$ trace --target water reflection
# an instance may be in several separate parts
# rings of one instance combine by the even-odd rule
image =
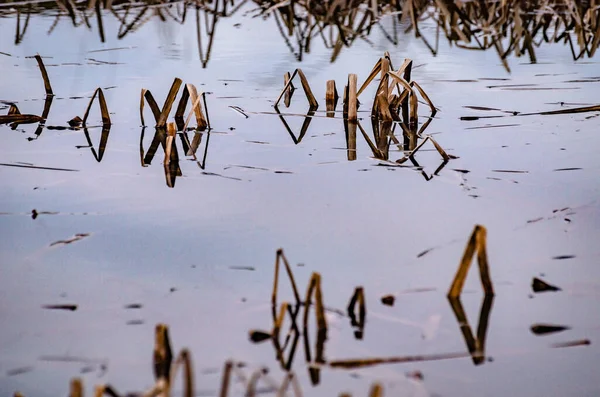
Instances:
[[[168,187],[175,187],[176,178],[183,175],[180,165],[180,157],[177,142],[174,138],[170,144],[170,153],[167,155],[167,140],[168,136],[166,128],[155,128],[155,132],[146,152],[144,148],[145,131],[147,127],[142,127],[140,135],[140,159],[142,167],[146,167],[152,164],[159,147],[161,147],[164,154],[164,159],[163,163],[166,183]],[[182,151],[186,157],[190,157],[203,171],[206,167],[206,162],[210,137],[210,132],[206,131],[202,132],[193,130],[195,131],[191,131],[193,135],[191,142],[189,138],[190,132],[186,131],[180,131],[176,133],[180,140]],[[198,158],[197,153],[200,148],[202,154]]]
[[[432,0],[373,1],[369,0],[325,2],[297,1],[253,0],[257,8],[243,7],[249,12],[266,20],[272,20],[290,51],[300,61],[310,52],[315,39],[331,52],[331,63],[336,60],[344,47],[350,47],[357,39],[369,43],[369,36],[375,29],[392,45],[399,43],[399,34],[414,34],[434,56],[438,53],[440,36],[464,50],[491,50],[496,52],[509,72],[508,55],[528,57],[531,63],[537,62],[536,49],[543,44],[557,43],[568,44],[574,60],[594,56],[600,42],[600,10],[594,2],[575,0],[555,0],[543,3],[512,0],[503,2],[444,2]],[[163,22],[185,23],[190,9],[194,9],[199,59],[206,68],[212,55],[219,20],[236,14],[248,1],[223,0],[209,1],[204,0],[127,2],[101,0],[75,3],[56,0],[43,2],[29,1],[0,4],[0,17],[12,17],[15,21],[15,44],[21,44],[34,15],[42,13],[53,15],[55,19],[48,32],[52,32],[61,19],[68,19],[74,27],[93,29],[94,19],[100,42],[106,41],[103,18],[110,16],[119,21],[116,38],[121,39],[137,31],[150,20],[157,19]],[[437,27],[432,35],[429,29],[422,29],[424,25]]]
[[[482,300],[476,336],[474,336],[461,302],[460,297],[456,298],[448,297],[450,305],[454,313],[464,339],[468,350],[471,355],[474,365],[480,365],[484,363],[486,358],[485,353],[485,347],[488,324],[494,298],[494,295],[485,294]]]
[[[86,138],[88,145],[86,146],[78,146],[78,148],[82,148],[89,147],[93,155],[97,162],[101,162],[105,152],[108,139],[110,131],[110,126],[103,126],[100,139],[97,151],[93,144],[90,136],[89,129],[86,127],[83,128],[84,134]]]
[[[326,307],[322,297],[320,273],[313,273],[307,287],[306,298],[301,300],[292,270],[282,250],[278,250],[276,257],[273,285],[271,318],[272,322],[270,331],[250,330],[250,340],[259,343],[270,340],[275,353],[276,360],[284,371],[291,371],[300,337],[303,341],[305,361],[312,385],[319,385],[322,368],[326,366],[344,369],[352,369],[390,363],[417,362],[471,357],[475,366],[485,363],[485,346],[490,314],[494,297],[492,293],[484,295],[475,337],[472,332],[459,297],[449,297],[449,302],[463,336],[468,352],[455,352],[413,356],[368,357],[345,360],[325,359],[328,326],[325,312],[349,318],[349,324],[354,330],[354,335],[357,340],[363,340],[367,319],[367,310],[363,287],[357,287],[351,296],[345,313]],[[279,274],[281,265],[285,268],[288,280],[296,301],[292,303],[286,302],[278,304],[279,284]],[[315,312],[315,326],[309,328],[311,307]],[[314,345],[310,344],[313,337],[315,341]],[[470,253],[468,246],[465,252]]]

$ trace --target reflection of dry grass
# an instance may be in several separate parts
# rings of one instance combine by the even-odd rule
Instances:
[[[539,47],[542,43],[558,43],[569,44],[574,60],[587,56],[593,58],[600,40],[600,3],[595,0],[589,1],[567,0],[549,0],[525,2],[517,0],[510,0],[499,2],[482,2],[474,1],[460,2],[407,0],[404,5],[416,36],[421,38],[435,55],[437,51],[440,29],[448,40],[465,49],[480,50],[495,49],[507,70],[510,70],[505,58],[512,53],[517,56],[528,55],[532,63],[536,63],[535,47]],[[428,19],[434,21],[439,28],[435,36],[436,47],[431,46],[419,29],[419,21]]]
[[[574,59],[593,57],[600,43],[600,8],[598,0],[549,0],[524,2],[519,0],[493,1],[399,0],[331,0],[321,1],[299,0],[254,0],[258,7],[255,13],[274,20],[286,44],[299,60],[311,51],[315,38],[331,51],[331,61],[335,61],[344,47],[349,47],[357,40],[370,42],[368,37],[375,27],[394,45],[399,42],[400,20],[409,23],[408,31],[412,31],[433,54],[437,54],[441,34],[457,47],[473,50],[495,50],[508,70],[507,56],[511,54],[518,56],[527,55],[533,63],[537,61],[535,49],[543,43],[568,43]],[[248,0],[188,0],[182,1],[150,0],[134,2],[118,0],[90,0],[77,2],[56,0],[41,2],[16,2],[13,7],[0,6],[0,16],[16,15],[15,43],[20,44],[27,30],[32,14],[52,10],[56,15],[56,20],[50,28],[50,33],[62,17],[68,19],[75,26],[93,27],[95,21],[101,41],[105,41],[103,11],[110,12],[120,23],[117,33],[119,39],[137,30],[152,18],[184,24],[191,6],[195,7],[199,56],[204,68],[210,60],[218,19],[234,14]],[[433,38],[427,37],[420,27],[426,21],[433,22],[438,28]],[[387,31],[381,21],[387,15],[392,22],[392,32]]]

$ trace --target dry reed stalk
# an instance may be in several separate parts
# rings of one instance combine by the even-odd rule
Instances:
[[[183,365],[183,397],[194,397],[195,395],[193,377],[194,376],[192,363],[191,354],[187,349],[183,349],[179,354],[175,361],[170,373],[170,385],[175,380],[179,367]]]
[[[168,117],[182,82],[179,78],[175,78],[170,90],[168,94],[162,109],[156,125],[157,128],[164,128],[166,125]]]
[[[376,383],[372,385],[370,390],[369,397],[383,397],[383,387],[378,383]]]
[[[53,96],[53,91],[50,82],[49,77],[41,56],[39,54],[35,56],[36,60],[40,69],[44,83],[46,95]]]
[[[284,104],[288,109],[291,103],[291,100],[293,93],[295,90],[293,83],[291,83],[286,91],[284,98]],[[290,80],[291,82],[291,74],[287,71],[284,75],[284,85],[287,85]]]
[[[384,92],[381,92],[376,98],[376,108],[381,116],[382,121],[393,121],[394,118],[390,109],[392,108]]]
[[[84,396],[83,383],[81,379],[82,378],[73,378],[70,383],[70,388],[69,397],[82,397]]]
[[[231,361],[226,361],[224,365],[223,373],[222,377],[220,390],[219,397],[227,397],[228,395],[232,369],[233,367],[233,362]]]
[[[411,158],[424,146],[427,141],[431,141],[435,148],[445,161],[449,161],[451,159],[456,157],[448,155],[442,147],[428,134],[421,143],[413,149],[410,153],[406,155],[402,158],[396,161],[397,163],[401,164],[410,158]],[[417,134],[410,131],[405,128],[402,123],[401,125],[404,131],[409,137],[414,137],[415,139],[418,137]]]
[[[273,311],[277,304],[278,282],[279,274],[280,260],[282,260],[286,269],[287,274],[291,284],[296,302],[297,305],[301,303],[300,297],[297,288],[295,280],[291,269],[283,251],[283,249],[278,249],[276,255],[275,267],[274,276],[272,296],[272,301]]]
[[[318,109],[318,103],[313,94],[307,79],[301,69],[296,69],[291,76],[285,85],[279,96],[275,102],[274,106],[277,108],[278,104],[289,88],[292,84],[293,79],[297,75],[300,77],[301,83],[306,96],[309,103],[310,109]]]
[[[380,88],[376,94],[378,97],[382,93],[387,99],[389,95],[389,91],[387,81],[387,72],[391,70],[389,58],[383,57],[381,59],[380,82]]]
[[[349,74],[348,79],[348,120],[352,123],[357,121],[357,110],[358,106],[357,101],[357,74]]]
[[[158,123],[160,116],[161,111],[156,101],[150,91],[143,88],[141,94],[140,107],[140,114],[141,118],[142,126],[146,126],[145,125],[143,114],[144,104],[144,100],[147,101],[150,108],[153,114],[156,123]]]
[[[274,322],[272,333],[272,337],[276,339],[277,340],[279,340],[281,326],[283,325],[283,320],[284,322],[286,312],[288,311],[289,305],[287,302],[284,302],[280,307],[279,313],[276,318]]]
[[[360,96],[360,95],[381,71],[382,69],[382,59],[380,58],[375,65],[367,78],[360,87],[357,92],[357,97]]]
[[[196,118],[197,127],[200,131],[204,131],[209,126],[207,119],[203,113],[200,103],[201,99],[203,100],[205,109],[206,109],[206,102],[204,92],[199,95],[195,86],[189,83],[184,86],[183,93],[178,106],[175,117],[177,119],[182,119],[187,105],[188,100],[192,102],[192,109],[189,114],[185,124],[187,128],[191,115],[194,114]],[[183,131],[187,130],[184,126]]]
[[[115,397],[120,397],[118,393],[109,385],[96,385],[94,389],[94,397],[102,397],[106,395],[106,396]]]
[[[110,117],[105,98],[103,92],[101,88],[97,88],[91,98],[87,107],[82,121],[82,125],[86,127],[86,122],[89,115],[90,110],[96,96],[98,96],[99,103],[100,107],[103,126],[110,126],[111,122]]]
[[[173,357],[171,347],[169,335],[168,326],[160,323],[155,326],[155,341],[153,357],[153,363],[155,379],[158,380],[165,379],[168,381],[170,375],[172,360]]]
[[[326,87],[326,109],[328,114],[334,112],[339,98],[338,93],[336,87],[335,80],[328,80]],[[330,115],[333,117],[333,114]]]
[[[327,329],[327,325],[322,295],[321,284],[321,277],[319,273],[313,272],[310,279],[306,294],[305,303],[305,308],[303,320],[303,325],[306,331],[308,327],[308,319],[311,303],[311,298],[314,293],[315,296],[315,312],[317,321],[318,333],[325,333]]]
[[[163,164],[167,165],[170,164],[172,157],[172,151],[174,144],[174,140],[177,132],[176,125],[173,121],[167,124],[167,133],[165,147],[165,156]]]
[[[45,118],[36,115],[26,114],[11,114],[7,115],[0,115],[0,124],[7,124],[11,123],[22,124],[27,124],[41,122],[45,121]]]
[[[384,153],[382,153],[372,141],[367,134],[360,122],[356,122],[365,140],[376,158],[382,159],[386,157]]]
[[[357,123],[348,123],[345,119],[344,121],[345,130],[346,134],[347,150],[347,155],[348,161],[353,161],[357,159],[357,142],[356,138],[357,134]]]
[[[553,115],[566,114],[583,113],[587,112],[600,111],[600,105],[595,105],[591,106],[583,107],[567,109],[551,111],[541,112],[537,114],[544,115]]]
[[[437,109],[429,97],[419,84],[415,81],[413,81],[409,84],[414,87],[418,89],[417,90],[429,106],[431,110],[431,114],[430,117],[434,117],[437,113]]]
[[[476,225],[466,247],[457,272],[448,293],[448,298],[456,298],[460,296],[470,266],[475,253],[477,253],[477,257],[482,285],[486,295],[494,295],[494,291],[489,272],[489,266],[487,257],[486,240],[486,236],[487,232],[485,227],[480,225]]]
[[[329,366],[333,368],[353,369],[385,364],[390,364],[414,362],[436,361],[441,360],[469,357],[469,353],[460,352],[455,353],[447,353],[427,355],[407,356],[386,357],[374,358],[352,359],[338,360],[330,361]]]

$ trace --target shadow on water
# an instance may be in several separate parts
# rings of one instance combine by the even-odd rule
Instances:
[[[508,55],[527,56],[532,64],[537,62],[536,49],[545,43],[560,43],[568,45],[574,60],[594,56],[600,42],[600,9],[594,1],[566,0],[555,0],[543,2],[524,2],[516,0],[501,2],[454,2],[427,0],[348,0],[331,2],[254,0],[256,7],[245,12],[273,21],[290,51],[300,61],[310,52],[314,40],[319,40],[331,53],[331,63],[336,60],[344,47],[350,47],[357,39],[370,43],[368,37],[374,29],[379,30],[391,45],[399,44],[399,31],[412,32],[434,56],[438,53],[440,38],[444,38],[458,47],[467,50],[494,50],[508,72],[510,67],[507,61]],[[204,68],[209,64],[219,20],[230,17],[251,4],[248,0],[223,0],[147,1],[131,3],[127,1],[93,0],[73,2],[56,0],[52,1],[8,1],[0,6],[0,18],[12,17],[15,22],[15,45],[22,42],[33,15],[42,13],[51,14],[56,18],[47,33],[51,33],[62,19],[68,20],[76,27],[92,29],[94,18],[100,41],[106,42],[103,19],[110,16],[119,22],[117,37],[121,39],[139,30],[144,24],[153,19],[184,24],[190,12],[194,14],[199,58]],[[421,24],[432,22],[436,28],[433,34],[420,28]]]

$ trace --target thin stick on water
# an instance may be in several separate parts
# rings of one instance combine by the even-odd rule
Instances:
[[[466,352],[458,352],[454,353],[447,353],[427,355],[407,356],[386,357],[353,359],[349,359],[330,361],[329,366],[333,368],[339,368],[350,369],[361,368],[384,364],[390,364],[414,362],[436,361],[440,360],[464,358],[470,356],[470,354]]]

